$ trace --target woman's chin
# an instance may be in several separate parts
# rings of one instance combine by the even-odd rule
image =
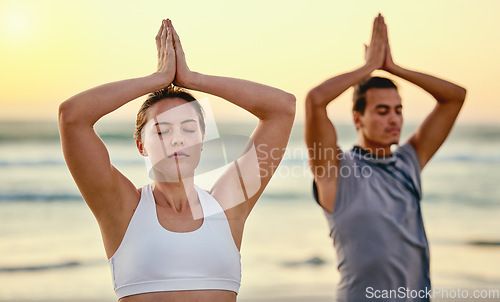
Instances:
[[[153,180],[159,182],[180,182],[184,179],[193,178],[194,176],[194,171],[191,169],[173,169],[163,170],[165,169],[152,168],[149,172],[149,177]]]

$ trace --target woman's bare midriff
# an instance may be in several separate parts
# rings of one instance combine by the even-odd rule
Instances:
[[[191,290],[189,291],[183,291],[161,292],[147,293],[134,295],[125,297],[119,300],[121,302],[211,302],[215,301],[220,302],[235,302],[237,296],[235,292],[223,290]]]

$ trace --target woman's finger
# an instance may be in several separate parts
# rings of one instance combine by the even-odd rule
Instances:
[[[174,44],[176,51],[177,52],[180,54],[184,54],[180,39],[175,29],[172,25],[173,30],[173,34]]]
[[[169,26],[167,32],[166,46],[167,52],[170,51],[174,51],[173,36],[173,28]]]
[[[160,39],[160,46],[162,51],[165,51],[166,49],[166,43],[168,28],[166,21],[165,19],[163,22],[163,27]]]
[[[157,49],[158,50],[160,49],[161,43],[161,35],[164,27],[164,23],[162,20],[162,23],[157,34],[155,38]]]

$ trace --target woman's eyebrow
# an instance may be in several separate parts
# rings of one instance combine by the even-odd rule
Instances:
[[[172,123],[166,122],[158,122],[156,123],[152,126],[165,125],[172,125]]]
[[[168,122],[158,122],[154,124],[154,126],[163,125],[172,125],[172,123]],[[192,119],[187,119],[189,120],[185,120],[180,123],[183,124],[191,122],[197,122],[196,120]]]

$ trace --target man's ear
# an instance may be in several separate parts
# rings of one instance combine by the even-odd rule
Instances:
[[[136,140],[136,145],[139,151],[142,156],[147,157],[148,155],[148,154],[145,148],[144,149],[144,145],[142,141],[138,140]]]
[[[353,110],[352,112],[353,116],[353,121],[356,128],[358,130],[363,126],[362,119],[362,114],[358,111]]]

